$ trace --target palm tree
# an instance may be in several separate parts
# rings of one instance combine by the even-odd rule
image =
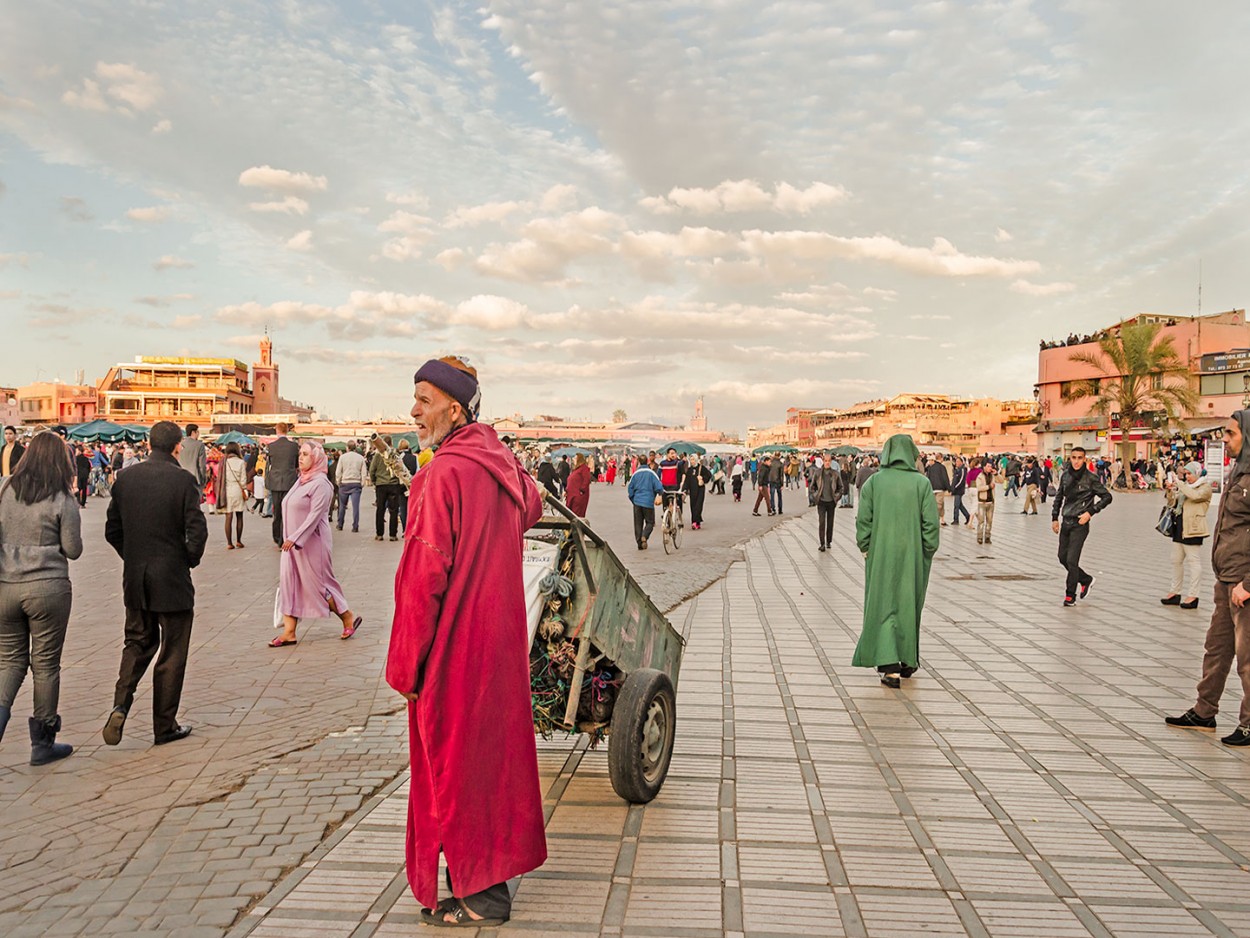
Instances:
[[[1077,351],[1068,356],[1071,361],[1086,364],[1098,370],[1104,377],[1073,382],[1065,396],[1068,400],[1091,399],[1089,413],[1105,417],[1118,411],[1123,430],[1120,444],[1122,461],[1126,467],[1135,446],[1128,441],[1128,432],[1145,413],[1164,414],[1168,425],[1178,421],[1185,412],[1194,413],[1200,404],[1200,397],[1191,384],[1188,364],[1175,349],[1173,335],[1160,336],[1161,323],[1149,322],[1121,326],[1116,335],[1109,330],[1098,337],[1097,351]]]

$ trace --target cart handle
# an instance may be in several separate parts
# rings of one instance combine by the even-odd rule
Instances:
[[[576,527],[581,534],[590,538],[599,547],[604,546],[604,540],[587,527],[582,520],[576,515],[558,498],[544,489],[542,495],[544,501],[550,504],[553,509]]]

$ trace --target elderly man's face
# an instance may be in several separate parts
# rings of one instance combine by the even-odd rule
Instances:
[[[461,405],[439,388],[428,382],[420,382],[415,385],[414,396],[415,403],[411,411],[419,443],[423,449],[438,445],[457,426],[463,415]]]

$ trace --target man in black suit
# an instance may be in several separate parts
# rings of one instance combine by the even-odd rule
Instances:
[[[267,458],[265,478],[265,485],[272,495],[272,508],[273,512],[272,533],[275,545],[280,547],[284,541],[282,525],[282,501],[286,494],[295,484],[298,478],[299,445],[285,436],[290,429],[287,423],[277,423],[275,429],[279,437],[267,446]]]
[[[6,477],[13,474],[24,453],[24,448],[21,443],[17,442],[17,429],[12,426],[5,426],[3,432],[3,445],[0,449],[0,478]]]
[[[123,594],[125,609],[125,639],[113,708],[102,733],[107,745],[118,745],[138,683],[155,655],[160,651],[153,673],[153,704],[154,742],[159,745],[187,737],[192,729],[177,722],[193,619],[195,593],[190,571],[200,563],[207,541],[207,527],[195,478],[182,469],[176,458],[181,446],[182,430],[170,421],[155,423],[149,436],[150,458],[119,474],[113,485],[104,537],[123,559]]]

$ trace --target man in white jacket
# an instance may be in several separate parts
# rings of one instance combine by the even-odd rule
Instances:
[[[347,450],[339,460],[336,469],[336,481],[339,487],[339,511],[336,528],[343,531],[347,505],[350,500],[352,507],[352,532],[357,534],[359,525],[360,499],[367,472],[365,458],[356,450],[356,441],[348,441]]]

